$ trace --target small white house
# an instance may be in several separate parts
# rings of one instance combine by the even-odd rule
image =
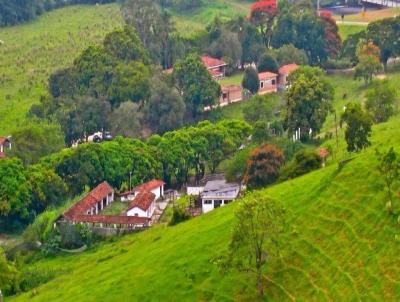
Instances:
[[[233,183],[227,183],[226,180],[211,180],[213,181],[208,181],[202,193],[200,194],[202,202],[202,212],[206,213],[212,210],[230,203],[236,199],[240,193],[241,187],[239,184]]]
[[[147,191],[152,193],[155,195],[155,199],[158,199],[164,195],[164,188],[165,184],[162,180],[154,179],[150,181],[142,184],[134,188],[130,191],[129,191],[119,194],[120,198],[122,202],[129,202],[131,201],[138,196],[139,193]]]
[[[153,215],[156,208],[156,195],[151,192],[146,191],[139,193],[133,200],[128,207],[126,214],[128,216],[133,216],[151,218]]]

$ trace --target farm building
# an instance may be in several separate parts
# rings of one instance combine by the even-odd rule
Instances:
[[[258,74],[259,80],[259,94],[263,94],[277,92],[277,82],[278,74],[277,74],[270,72],[263,72]]]
[[[291,73],[300,67],[297,64],[293,63],[290,64],[284,65],[279,68],[279,78],[278,87],[280,90],[284,90],[286,88],[287,84],[287,79],[290,74]]]
[[[225,77],[225,70],[228,65],[227,63],[222,60],[208,56],[201,56],[201,59],[203,63],[214,80],[219,80]]]

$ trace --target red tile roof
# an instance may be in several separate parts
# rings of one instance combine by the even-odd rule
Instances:
[[[201,56],[201,59],[204,64],[208,69],[215,68],[220,66],[224,66],[228,65],[227,63],[222,60],[208,56]]]
[[[128,211],[136,207],[138,207],[144,211],[147,211],[150,206],[155,199],[156,195],[155,194],[148,191],[143,191],[137,195],[131,202],[128,207],[126,211]]]
[[[278,75],[274,73],[270,72],[266,71],[268,72],[262,72],[258,74],[259,78],[259,80],[263,80],[267,79],[276,78]]]
[[[74,216],[71,220],[75,222],[97,223],[112,224],[131,224],[142,225],[148,223],[150,219],[146,217],[130,216],[124,216],[104,215],[76,215],[78,216]]]
[[[165,185],[165,182],[161,180],[157,179],[154,179],[135,187],[135,188],[132,190],[137,192],[146,191],[150,191],[157,188]]]
[[[297,64],[293,63],[285,65],[284,65],[279,68],[279,74],[289,74],[298,68],[300,67]]]
[[[68,210],[63,214],[70,219],[78,215],[82,215],[86,213],[89,209],[99,202],[109,194],[110,194],[114,191],[112,187],[105,181],[104,181],[95,188],[85,196]]]

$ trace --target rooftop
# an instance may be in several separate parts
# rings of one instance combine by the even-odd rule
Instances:
[[[297,64],[293,63],[290,64],[284,65],[279,68],[279,74],[288,74],[292,72],[298,68],[300,67]]]
[[[126,211],[128,211],[136,207],[138,207],[143,210],[146,211],[147,211],[151,204],[155,199],[156,195],[155,194],[148,191],[144,191],[140,193],[131,201]]]
[[[93,206],[100,201],[109,194],[110,194],[114,191],[112,187],[105,181],[104,181],[96,187],[86,195],[79,201],[64,213],[65,216],[71,219],[73,217],[80,215],[84,213]]]
[[[222,60],[208,56],[201,56],[201,59],[204,64],[208,68],[213,68],[221,66],[225,66],[228,65],[227,63]]]
[[[262,72],[258,74],[260,80],[268,79],[272,78],[276,78],[278,75],[278,74],[266,71],[267,72]]]
[[[210,195],[214,196],[216,195],[220,196],[227,195],[231,195],[229,196],[235,195],[235,198],[239,193],[240,189],[240,185],[236,183],[227,183],[225,179],[221,180],[219,179],[215,180],[208,181],[206,185],[202,194],[202,196],[210,196]]]

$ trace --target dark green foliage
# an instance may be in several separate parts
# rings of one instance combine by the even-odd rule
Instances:
[[[178,91],[174,88],[170,87],[159,79],[153,78],[154,84],[151,89],[151,96],[149,100],[146,104],[145,112],[146,120],[154,131],[159,132],[163,132],[175,129],[183,125],[185,118],[186,107],[184,102]]]
[[[332,86],[325,77],[324,73],[321,69],[312,67],[304,66],[291,73],[289,77],[290,86],[285,93],[286,102],[287,106],[285,120],[285,127],[288,131],[290,137],[300,127],[302,140],[314,137],[320,130],[328,114],[332,109],[332,103],[334,91]],[[312,130],[311,137],[309,134],[311,128]]]
[[[271,121],[273,117],[273,101],[271,97],[267,95],[254,95],[251,99],[247,101],[246,105],[243,111],[244,115],[244,119],[250,124],[254,124],[259,121]]]
[[[295,63],[299,65],[307,65],[308,63],[308,59],[307,55],[304,50],[296,48],[293,44],[286,44],[284,45],[283,45],[279,48],[274,50],[274,53],[277,61],[280,66],[292,63]]]
[[[348,103],[345,111],[341,118],[341,124],[346,122],[347,126],[345,133],[345,137],[347,144],[347,150],[350,152],[357,152],[362,150],[370,145],[369,138],[371,134],[372,121],[370,117],[367,113],[363,111],[359,104]]]
[[[357,47],[360,41],[366,38],[366,32],[365,30],[348,36],[346,40],[344,41],[343,46],[341,53],[341,57],[343,58],[347,58],[351,61],[354,66],[358,63],[357,52]]]
[[[245,70],[242,82],[242,87],[248,90],[253,94],[257,93],[259,89],[259,79],[257,70],[256,70],[252,67],[247,67]]]
[[[226,179],[231,182],[241,182],[243,179],[245,175],[247,166],[247,162],[252,151],[252,147],[248,147],[246,148],[241,150],[235,153],[233,157],[227,161],[226,165],[224,170]]]
[[[195,54],[190,54],[184,59],[177,62],[174,67],[173,76],[182,95],[186,105],[187,112],[194,118],[195,118],[203,111],[204,107],[214,105],[219,97],[221,93],[220,85],[211,78],[211,76],[202,62],[199,56]]]
[[[371,115],[375,123],[385,122],[394,114],[397,107],[397,99],[398,95],[396,89],[386,80],[382,81],[377,81],[373,83],[373,87],[367,91],[366,96],[367,100],[365,106],[366,104],[366,109]]]
[[[382,177],[386,187],[388,200],[386,206],[390,212],[393,212],[394,207],[393,192],[393,186],[398,180],[400,169],[399,155],[392,146],[388,151],[383,153],[378,150],[376,152],[377,158],[379,162],[378,169]]]
[[[259,58],[258,62],[257,67],[259,73],[267,71],[272,72],[277,74],[279,69],[279,66],[277,61],[275,57],[270,53],[265,53]]]
[[[282,170],[280,180],[285,180],[292,179],[310,172],[317,169],[321,168],[322,164],[322,158],[313,150],[308,149],[304,149],[297,152],[292,161],[287,164]]]
[[[170,226],[173,226],[190,219],[190,216],[186,211],[184,207],[176,206],[173,209],[173,211],[171,219],[169,223]]]
[[[276,182],[279,177],[281,168],[284,162],[284,157],[282,151],[274,145],[264,145],[253,150],[249,158],[247,166],[245,181],[247,186],[252,189],[266,186]]]
[[[22,127],[12,133],[13,147],[10,153],[20,158],[26,165],[37,162],[43,156],[60,151],[64,146],[64,137],[59,126],[55,125],[42,123],[41,124],[31,123]]]
[[[17,269],[14,263],[7,260],[5,253],[1,247],[0,248],[0,287],[3,292],[3,294],[8,295],[14,294],[18,292],[19,290],[19,284],[20,274]]]

